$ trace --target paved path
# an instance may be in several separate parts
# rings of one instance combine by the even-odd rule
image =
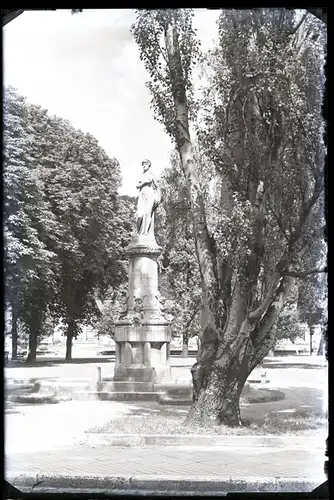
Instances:
[[[5,415],[5,445],[6,453],[26,453],[33,450],[41,453],[84,440],[86,430],[96,425],[101,426],[112,419],[125,417],[130,411],[130,407],[122,403],[105,401],[72,401],[57,404],[29,405],[6,404]]]
[[[52,474],[58,476],[108,477],[113,476],[168,476],[189,477],[193,476],[212,477],[230,477],[259,478],[263,477],[280,478],[305,478],[322,482],[325,477],[323,472],[324,458],[323,453],[319,452],[300,450],[287,450],[268,448],[239,448],[241,449],[180,447],[118,448],[105,446],[91,447],[84,445],[77,445],[56,451],[12,454],[6,456],[6,477],[11,478],[25,473],[32,476]]]

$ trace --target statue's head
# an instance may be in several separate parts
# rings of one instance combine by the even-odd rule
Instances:
[[[142,163],[143,171],[146,172],[151,166],[151,161],[147,159],[143,160]]]

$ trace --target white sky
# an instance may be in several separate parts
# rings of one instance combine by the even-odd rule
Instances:
[[[150,97],[145,85],[148,76],[143,64],[139,59],[137,47],[130,32],[130,27],[135,18],[135,12],[127,9],[85,10],[80,14],[71,15],[71,10],[25,12],[3,28],[4,38],[4,84],[13,86],[32,103],[39,104],[48,110],[51,115],[55,114],[69,120],[75,127],[92,134],[109,155],[117,158],[121,165],[123,180],[122,193],[136,195],[135,178],[140,172],[142,159],[149,158],[152,162],[152,170],[159,175],[168,162],[172,145],[161,124],[154,120],[149,104]],[[197,9],[194,22],[204,47],[211,45],[212,39],[218,35],[215,22],[219,14],[218,10]]]

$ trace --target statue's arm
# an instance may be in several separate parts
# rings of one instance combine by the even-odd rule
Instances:
[[[153,185],[153,187],[157,190],[159,190],[159,186],[158,181],[155,175],[152,175],[151,181]]]
[[[139,189],[146,185],[150,185],[153,181],[154,184],[154,180],[151,176],[151,178],[147,178],[143,180],[141,180],[139,179],[138,183],[136,187],[138,188],[136,189]]]
[[[143,181],[139,180],[137,185],[136,188],[139,189],[146,185],[147,183],[148,185],[147,181]]]

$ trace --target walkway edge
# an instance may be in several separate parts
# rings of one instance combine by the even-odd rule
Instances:
[[[303,478],[243,477],[201,477],[197,476],[184,478],[179,476],[150,476],[94,477],[43,475],[36,477],[29,474],[7,475],[5,480],[24,492],[32,491],[41,493],[54,490],[67,492],[71,491],[104,492],[124,494],[152,493],[156,494],[160,492],[169,496],[173,493],[197,494],[202,493],[210,495],[225,494],[230,491],[251,492],[284,492],[309,492],[318,486],[322,480]],[[36,482],[41,482],[38,486],[33,487]]]
[[[85,432],[84,443],[90,445],[97,445],[108,444],[112,446],[129,446],[133,447],[150,446],[190,446],[237,447],[248,448],[261,447],[299,449],[303,449],[307,450],[314,449],[325,450],[325,444],[326,436],[289,436],[234,436],[212,435],[160,435],[128,434],[121,434],[93,433]]]

